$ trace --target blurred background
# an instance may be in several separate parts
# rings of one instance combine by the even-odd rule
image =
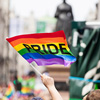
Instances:
[[[48,0],[50,1],[44,0],[0,0],[0,96],[1,100],[5,97],[10,98],[6,96],[5,95],[6,91],[9,90],[8,86],[14,87],[12,86],[10,82],[14,83],[15,89],[17,91],[22,91],[22,88],[26,87],[29,89],[28,90],[23,89],[27,92],[23,92],[23,96],[17,96],[16,98],[20,100],[31,100],[30,98],[35,95],[38,96],[42,97],[50,94],[48,94],[48,93],[46,89],[41,82],[40,78],[37,73],[33,71],[33,70],[30,66],[9,44],[6,40],[6,37],[10,37],[22,34],[39,33],[49,32],[53,32],[61,30],[64,30],[69,47],[77,59],[77,61],[71,66],[66,67],[62,66],[41,66],[36,68],[42,73],[45,73],[50,76],[54,78],[56,87],[59,91],[65,100],[69,99],[72,100],[82,100],[82,97],[91,90],[95,87],[95,89],[99,88],[99,80],[100,74],[99,76],[100,58],[100,38],[99,40],[100,34],[100,0]],[[89,77],[87,74],[91,69],[95,69],[93,75],[89,73]],[[88,84],[92,84],[91,89],[86,91],[86,88],[90,85]],[[50,100],[49,95],[45,100]],[[98,75],[98,79],[97,77],[95,78],[96,72]],[[76,92],[78,88],[79,92],[80,93],[74,93]],[[27,94],[30,90],[32,94]],[[12,100],[17,100],[13,98]]]

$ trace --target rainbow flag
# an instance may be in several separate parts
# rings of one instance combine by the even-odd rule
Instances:
[[[32,89],[28,87],[22,87],[20,94],[23,96],[28,96],[31,92],[32,94]]]
[[[8,87],[6,91],[5,96],[10,100],[11,100],[14,94],[14,90],[15,92],[13,83],[9,83]]]
[[[55,64],[63,65],[67,66],[71,64],[76,61],[76,59],[73,55],[69,49],[67,44],[65,35],[63,31],[56,31],[58,32],[48,33],[41,33],[20,35],[13,37],[5,39],[14,47],[14,48],[18,53],[30,63],[32,63],[34,61],[36,62],[38,66],[50,65]]]

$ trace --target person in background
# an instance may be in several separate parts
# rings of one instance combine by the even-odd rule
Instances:
[[[98,89],[93,91],[92,91],[86,95],[83,99],[84,100],[100,100],[100,89]]]
[[[21,91],[22,85],[21,84],[18,80],[17,75],[15,75],[13,83],[14,83],[15,89],[17,91]]]
[[[52,100],[63,100],[63,99],[55,87],[54,83],[54,79],[44,74],[42,76],[41,74],[41,79],[44,85],[45,85],[49,92],[52,98]],[[42,98],[36,97],[31,100],[44,100]]]

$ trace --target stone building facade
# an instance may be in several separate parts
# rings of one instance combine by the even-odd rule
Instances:
[[[6,41],[6,37],[8,37],[9,33],[9,15],[8,17],[9,13],[9,0],[0,0],[0,84],[1,82],[5,83],[6,82],[8,78],[6,77],[8,77],[8,73],[9,59],[9,47],[7,46],[9,46],[7,42]]]

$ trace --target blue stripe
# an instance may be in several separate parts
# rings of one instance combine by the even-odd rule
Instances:
[[[66,55],[54,55],[52,54],[42,55],[38,53],[27,53],[22,56],[26,59],[34,58],[32,59],[46,59],[59,58],[69,61],[72,61],[73,59],[77,60],[76,59],[74,56]]]
[[[9,98],[13,96],[14,92],[13,90],[9,95],[6,95],[7,98]]]
[[[26,96],[32,94],[31,92],[27,93],[24,93],[20,92],[20,95]]]
[[[100,83],[100,80],[97,80],[95,81],[91,79],[88,79],[77,77],[70,76],[69,79],[76,80],[84,81],[96,83]]]

